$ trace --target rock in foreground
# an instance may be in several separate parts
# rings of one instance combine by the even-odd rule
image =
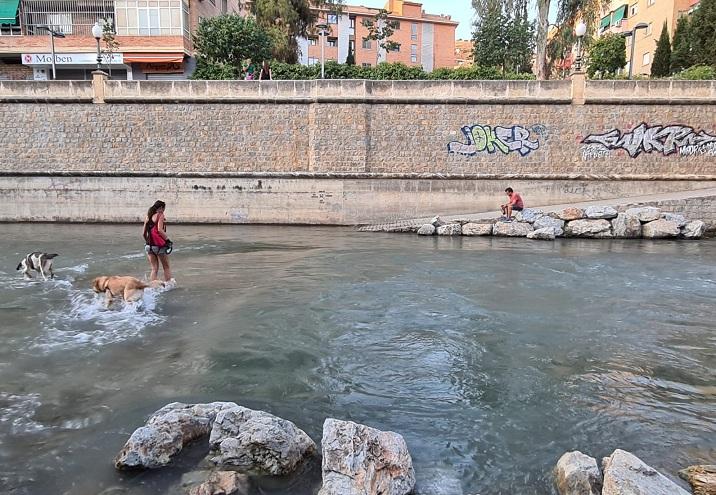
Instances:
[[[210,460],[219,465],[235,466],[248,471],[254,471],[275,475],[284,475],[293,471],[303,459],[316,451],[316,445],[305,432],[289,421],[262,411],[253,410],[240,406],[236,406],[217,413],[209,441],[215,456]]]
[[[522,222],[533,223],[544,215],[544,211],[540,209],[530,208],[526,208],[521,211],[516,213],[514,217],[518,222]]]
[[[611,237],[611,224],[608,220],[602,219],[590,220],[584,219],[582,220],[575,220],[567,223],[565,229],[565,235],[573,237],[585,237],[596,238]]]
[[[692,487],[694,495],[716,495],[716,465],[697,465],[695,466],[691,466],[679,472],[680,477],[689,482]]]
[[[592,219],[609,219],[616,218],[618,213],[617,210],[610,206],[590,206],[585,209],[585,214],[587,218]]]
[[[525,237],[534,230],[533,226],[531,224],[523,222],[516,222],[498,222],[493,225],[493,235],[497,236],[514,237]]]
[[[681,232],[676,222],[662,219],[650,222],[643,225],[642,234],[644,238],[651,239],[658,239],[678,237]]]
[[[705,228],[704,222],[699,220],[695,220],[687,223],[683,228],[682,233],[685,239],[699,239],[703,236]]]
[[[450,223],[437,228],[437,234],[441,236],[458,236],[462,234],[462,229],[461,224],[457,223]]]
[[[491,224],[465,223],[462,227],[462,235],[467,236],[488,236],[492,235],[493,231],[493,225]]]
[[[637,216],[642,223],[645,223],[657,220],[661,217],[661,209],[654,207],[637,207],[633,208],[627,209],[625,213],[632,215]]]
[[[602,476],[599,470],[596,459],[586,455],[578,451],[572,451],[564,454],[559,460],[555,469],[556,485],[560,495],[600,495],[602,492]]]
[[[425,236],[430,236],[434,235],[436,231],[436,227],[431,224],[425,224],[421,226],[417,232],[418,235]]]
[[[565,221],[548,216],[543,216],[534,222],[533,226],[537,230],[548,228],[553,229],[555,236],[562,236],[564,233],[564,229]]]
[[[323,485],[318,495],[407,495],[413,491],[415,484],[415,477],[410,454],[402,436],[393,432],[385,432],[356,423],[328,418],[324,423],[323,430],[322,446],[323,458],[322,465]]]
[[[612,222],[614,237],[621,238],[639,238],[642,234],[642,225],[638,217],[638,216],[625,213],[619,213],[617,217]]]
[[[604,481],[602,495],[690,495],[673,482],[643,462],[631,453],[618,449],[609,457],[603,459]]]
[[[550,227],[542,228],[529,233],[527,236],[528,239],[541,240],[555,240],[555,232],[554,228]]]
[[[206,404],[194,404],[172,403],[165,406],[156,412],[150,417],[145,426],[138,428],[131,436],[115,459],[115,468],[120,469],[148,469],[166,466],[182,449],[187,443],[209,434],[217,414],[221,411],[228,408],[237,407],[235,403],[227,402],[214,402]]]
[[[248,495],[250,491],[250,482],[247,475],[238,473],[233,471],[213,471],[208,477],[206,481],[197,486],[192,487],[187,494],[191,495]]]
[[[585,214],[583,210],[579,208],[572,207],[568,207],[556,213],[556,216],[560,219],[564,221],[569,221],[576,220],[584,218]]]

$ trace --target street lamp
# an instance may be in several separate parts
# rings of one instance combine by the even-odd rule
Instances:
[[[103,32],[102,26],[97,21],[93,26],[91,31],[93,36],[96,40],[97,48],[97,70],[101,70],[101,66],[102,60],[100,48],[100,40],[102,36]]]
[[[648,24],[642,22],[635,25],[633,29],[629,32],[621,33],[624,38],[631,37],[631,50],[629,64],[628,79],[632,78],[633,71],[634,53],[635,48],[636,34],[637,30],[642,29],[648,29]]]
[[[325,38],[328,34],[328,24],[319,24],[315,26],[319,29],[321,49],[321,79],[325,79]]]
[[[65,38],[65,35],[61,31],[56,31],[49,26],[39,26],[38,28],[42,30],[47,30],[50,36],[51,40],[51,46],[52,68],[52,77],[54,81],[56,78],[56,72],[55,51],[54,37],[61,38]]]
[[[587,29],[586,25],[583,21],[579,21],[581,22],[576,26],[575,31],[577,38],[577,56],[575,62],[575,71],[580,72],[582,68],[582,40],[586,33]]]

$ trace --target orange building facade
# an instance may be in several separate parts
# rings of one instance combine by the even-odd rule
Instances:
[[[328,33],[325,37],[324,56],[326,61],[331,60],[344,64],[350,52],[354,54],[356,65],[373,66],[381,62],[401,62],[410,66],[421,66],[427,71],[442,67],[455,67],[455,31],[459,23],[444,15],[427,14],[422,8],[422,3],[399,0],[388,0],[385,7],[389,14],[390,19],[398,22],[398,27],[390,39],[401,45],[398,50],[387,52],[379,48],[375,40],[363,40],[368,34],[368,30],[362,22],[366,19],[372,20],[379,10],[362,6],[344,5],[340,13],[323,10],[318,11],[319,22],[328,25]],[[300,62],[307,65],[321,63],[321,42],[323,37],[310,35],[309,39],[299,39],[300,52]]]

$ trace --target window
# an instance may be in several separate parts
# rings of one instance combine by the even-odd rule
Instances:
[[[642,61],[644,66],[649,65],[651,61],[650,54],[650,52],[646,52],[643,54],[643,58]]]
[[[362,62],[362,67],[370,67],[372,66],[371,63],[368,63],[364,62],[363,64]]]
[[[417,61],[417,45],[413,44],[411,46],[411,62],[416,63]]]
[[[147,35],[151,36],[168,35],[181,35],[184,27],[184,34],[188,36],[188,3],[175,0],[117,0],[115,4],[116,14],[116,30],[118,35]],[[199,23],[202,20],[200,16]]]
[[[356,19],[355,17],[350,17],[349,35],[355,35]]]
[[[317,38],[313,37],[309,37],[308,40],[308,44],[311,46],[316,46],[318,42]]]
[[[646,29],[645,30],[645,37],[649,36],[652,34],[653,28],[653,23],[648,23],[648,25]]]
[[[309,57],[308,60],[308,65],[315,65],[319,63],[319,59],[315,57]]]
[[[334,37],[331,37],[327,38],[327,46],[330,47],[337,47],[338,45],[338,39]]]
[[[418,24],[416,23],[412,23],[411,26],[411,40],[417,40],[418,38]]]
[[[336,14],[328,14],[327,19],[327,23],[330,24],[338,24],[338,15]]]
[[[389,51],[393,52],[398,53],[400,52],[400,44],[399,44],[393,49]]]
[[[630,17],[635,16],[638,12],[639,11],[638,7],[638,3],[634,3],[636,4],[631,5],[630,12]]]
[[[395,21],[395,25],[394,29],[396,30],[400,30],[401,29],[401,25],[400,21]]]
[[[656,0],[647,0],[647,6],[653,6],[656,2]]]
[[[372,45],[371,40],[368,40],[364,39],[362,43],[362,48],[365,49],[371,49],[372,47]]]
[[[138,15],[138,21],[139,35],[146,35],[155,36],[160,34],[160,13],[158,8],[146,8],[142,7],[137,9]]]
[[[349,53],[354,53],[355,55],[355,40],[349,40]]]
[[[415,54],[411,54],[411,62],[413,63],[417,63],[417,55]]]
[[[48,12],[47,17],[47,25],[51,26],[56,30],[65,34],[72,34],[72,14],[68,13],[49,14]]]

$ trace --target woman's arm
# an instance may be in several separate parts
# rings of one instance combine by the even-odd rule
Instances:
[[[160,236],[161,237],[165,240],[169,239],[165,232],[165,219],[163,214],[160,214],[158,218],[157,227],[157,231]]]

